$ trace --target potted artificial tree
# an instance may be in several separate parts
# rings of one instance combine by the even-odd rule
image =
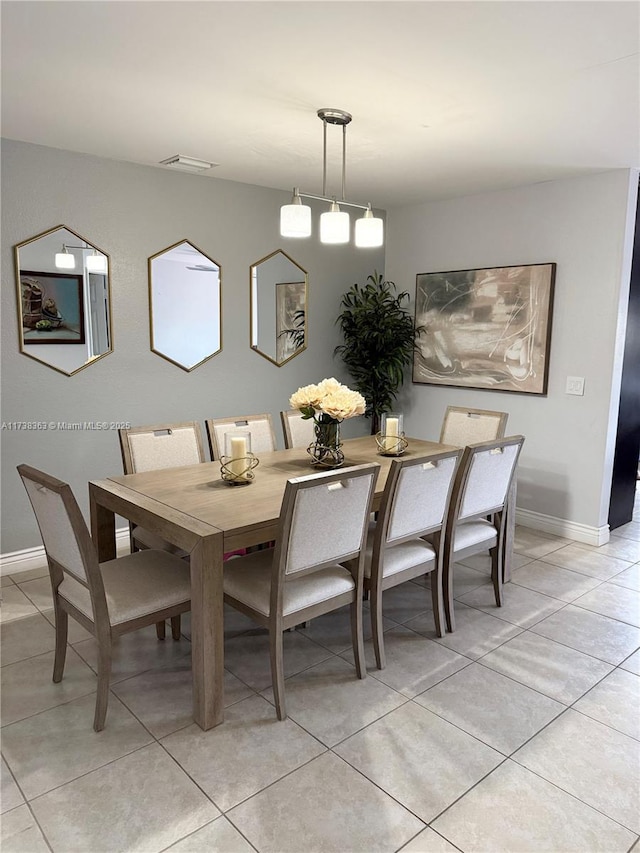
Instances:
[[[341,303],[342,311],[336,321],[342,332],[344,343],[335,348],[334,354],[339,354],[352,377],[356,388],[364,396],[367,403],[365,417],[371,418],[371,435],[378,432],[382,413],[389,412],[404,380],[405,370],[412,362],[417,337],[422,333],[424,327],[415,327],[413,318],[402,305],[410,300],[408,292],[396,293],[396,285],[375,271],[364,286],[354,284],[343,297]]]

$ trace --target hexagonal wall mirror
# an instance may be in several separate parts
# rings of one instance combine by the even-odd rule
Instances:
[[[219,264],[188,241],[182,241],[165,249],[149,258],[149,285],[151,350],[184,370],[191,371],[218,353],[222,349],[221,332],[221,269]]]
[[[282,250],[277,250],[251,266],[250,273],[251,303],[251,348],[277,366],[281,366],[305,350],[307,343],[307,289],[308,273]]]
[[[63,224],[14,246],[18,297],[20,352],[60,372],[69,376],[90,365],[112,351],[109,256],[95,245]]]

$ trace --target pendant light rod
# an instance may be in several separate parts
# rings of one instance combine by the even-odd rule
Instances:
[[[342,148],[342,201],[344,202],[345,198],[346,176],[346,124],[344,124],[342,128],[343,145]]]
[[[326,197],[326,170],[327,148],[327,124],[342,126],[342,196],[341,200],[344,201],[346,193],[346,128],[352,119],[352,115],[345,111],[333,108],[322,108],[317,111],[317,116],[322,120],[323,124],[323,197]]]
[[[323,118],[323,169],[322,192],[323,197],[327,196],[326,195],[326,187],[327,165],[327,122]]]
[[[302,198],[307,198],[330,203],[336,201],[335,195],[332,197],[316,195],[303,192],[298,188],[294,188],[294,194]],[[348,206],[365,210],[371,209],[371,204],[360,204],[349,202],[341,198],[340,205]]]

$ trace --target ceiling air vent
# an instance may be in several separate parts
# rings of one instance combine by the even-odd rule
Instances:
[[[218,165],[218,164],[183,155],[176,154],[160,162],[160,165],[164,165],[174,169],[193,173],[207,170]]]

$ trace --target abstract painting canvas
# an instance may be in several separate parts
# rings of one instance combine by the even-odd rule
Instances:
[[[544,395],[547,391],[554,283],[556,264],[540,264],[418,274],[416,282],[415,325],[423,329],[418,338],[413,367],[413,382]]]
[[[298,282],[276,283],[276,363],[280,365],[297,353],[299,349],[304,348],[305,338],[306,300],[306,281]]]

